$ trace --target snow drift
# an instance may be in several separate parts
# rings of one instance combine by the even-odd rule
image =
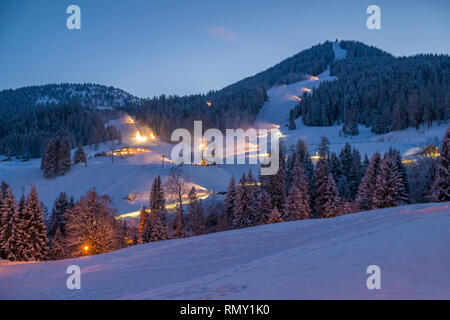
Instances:
[[[202,236],[141,245],[102,255],[61,261],[37,263],[0,263],[0,298],[5,299],[329,299],[450,299],[450,253],[448,249],[450,242],[450,203],[414,205],[359,213],[331,219],[298,221],[231,231]],[[82,269],[81,290],[67,290],[66,285],[66,268],[71,265],[78,265]],[[366,285],[367,277],[366,270],[369,265],[378,265],[381,269],[381,290],[369,290]]]

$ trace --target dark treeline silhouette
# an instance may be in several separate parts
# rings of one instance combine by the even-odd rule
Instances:
[[[94,144],[116,138],[110,138],[111,129],[105,129],[105,124],[107,120],[118,117],[119,113],[115,110],[129,104],[138,103],[140,100],[119,89],[93,84],[69,84],[68,83],[26,87],[14,90],[0,90],[0,154],[26,158],[31,157],[40,157],[44,151],[47,143],[58,135],[69,135],[72,149],[78,144],[87,145]]]
[[[105,126],[108,117],[104,112],[77,104],[67,104],[63,105],[38,106],[30,110],[15,114],[9,118],[5,117],[0,117],[0,154],[5,154],[11,156],[16,156],[26,158],[41,156],[50,140],[58,136],[63,136],[69,143],[70,149],[75,148],[78,144],[87,145],[92,145],[111,140],[119,139],[119,134],[114,126]]]

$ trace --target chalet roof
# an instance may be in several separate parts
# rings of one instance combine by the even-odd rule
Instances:
[[[427,154],[433,152],[438,148],[433,145],[434,144],[430,144],[427,146],[422,146],[414,147],[406,151],[402,156],[405,157],[417,155],[422,155]]]

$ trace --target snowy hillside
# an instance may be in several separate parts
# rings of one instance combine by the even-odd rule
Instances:
[[[75,165],[66,175],[51,179],[45,179],[40,168],[40,158],[26,162],[15,161],[11,162],[0,162],[0,178],[10,183],[18,198],[22,192],[28,193],[32,185],[36,186],[41,199],[50,211],[54,201],[60,192],[64,191],[78,199],[94,186],[100,194],[106,194],[112,197],[114,207],[118,210],[117,215],[136,213],[143,206],[148,204],[148,197],[153,179],[160,174],[162,179],[166,179],[172,166],[168,161],[161,167],[161,156],[170,157],[173,145],[160,142],[150,143],[150,153],[139,154],[129,158],[121,159],[116,157],[113,164],[110,158],[100,157],[95,158],[94,154],[103,151],[108,151],[119,146],[111,144],[102,144],[99,150],[85,148],[89,155],[87,168],[82,164]],[[435,124],[431,129],[422,129],[418,131],[412,128],[382,135],[377,135],[361,125],[359,135],[346,137],[340,134],[341,126],[323,127],[305,127],[298,118],[296,130],[290,131],[282,127],[282,131],[285,136],[284,142],[287,147],[295,144],[300,137],[307,142],[311,153],[314,154],[322,136],[327,136],[330,141],[330,151],[340,152],[346,142],[359,149],[362,154],[366,153],[370,156],[377,151],[383,153],[391,147],[398,148],[402,154],[411,148],[441,141],[448,124],[439,125]],[[182,168],[188,181],[200,191],[205,189],[211,191],[222,192],[226,190],[232,176],[238,179],[251,168],[254,173],[258,172],[258,165],[222,165],[207,167],[191,166],[187,165]],[[136,123],[129,123],[126,118],[112,122],[123,134],[123,145],[132,145],[136,144],[134,137],[139,128]],[[130,202],[124,199],[128,194],[137,194],[136,202]]]
[[[300,98],[305,92],[308,93],[325,81],[334,81],[338,78],[334,76],[330,76],[329,65],[327,69],[317,76],[311,76],[306,80],[293,83],[289,85],[276,86],[267,91],[268,100],[262,107],[257,117],[256,123],[261,126],[265,123],[274,123],[280,125],[282,125],[288,121],[289,113],[300,100]],[[347,51],[341,48],[338,42],[333,42],[332,44],[335,60],[346,59]]]
[[[317,88],[322,81],[332,81],[337,79],[336,77],[330,76],[330,72],[328,68],[327,70],[317,76],[312,76],[307,80],[296,82],[289,85],[276,86],[268,90],[267,94],[268,96],[268,101],[264,104],[259,113],[257,118],[257,122],[283,124],[288,121],[290,110],[298,103],[301,96],[306,92],[310,92],[313,88]]]
[[[338,78],[330,75],[329,68],[317,76],[310,76],[308,80],[296,82],[289,85],[275,86],[267,91],[268,100],[261,109],[256,120],[255,126],[261,128],[272,128],[274,124],[279,126],[284,136],[284,142],[287,147],[295,145],[299,138],[303,139],[310,147],[310,153],[314,154],[319,144],[322,136],[326,136],[330,142],[330,151],[339,153],[347,142],[364,154],[370,156],[376,152],[384,153],[391,148],[399,149],[402,154],[411,148],[431,144],[438,145],[448,126],[448,121],[440,124],[436,123],[430,128],[423,124],[419,130],[412,128],[400,131],[393,131],[386,134],[378,135],[372,132],[371,128],[359,125],[359,134],[355,136],[345,136],[342,132],[342,125],[316,127],[304,125],[301,117],[296,120],[296,130],[287,130],[287,125],[290,111],[298,104],[300,98],[304,93],[308,93],[325,81],[334,81]],[[347,51],[341,48],[338,42],[332,42],[335,60],[346,59]]]
[[[448,246],[450,242],[450,203],[407,206],[348,215],[336,218],[321,220],[310,220],[268,225],[202,236],[141,245],[103,255],[52,262],[22,264],[0,263],[0,298],[7,299],[237,299],[444,299],[450,299],[450,276],[448,272],[450,257]],[[71,265],[79,265],[82,271],[81,290],[66,290],[66,268]],[[366,284],[367,277],[366,270],[369,265],[378,265],[381,269],[381,290],[368,290]]]

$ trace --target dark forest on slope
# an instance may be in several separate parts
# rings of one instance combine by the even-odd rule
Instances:
[[[119,138],[115,128],[109,128],[105,125],[107,120],[118,116],[116,109],[132,103],[138,103],[138,99],[119,89],[93,84],[59,84],[55,85],[34,86],[21,88],[16,90],[6,90],[0,91],[0,154],[22,157],[40,157],[47,143],[54,137],[58,135],[63,136],[70,142],[70,147],[73,148],[78,144],[88,145]]]
[[[357,42],[343,41],[340,46],[348,51],[347,58],[336,62],[331,65],[331,74],[338,77],[338,81],[324,83],[310,95],[304,97],[294,111],[295,118],[301,116],[305,125],[312,126],[329,126],[336,123],[344,123],[343,131],[348,134],[358,134],[357,124],[362,124],[372,128],[375,133],[384,133],[409,127],[417,127],[423,123],[431,124],[432,121],[449,119],[450,115],[450,57],[446,55],[436,55],[426,54],[407,57],[394,57],[377,49]]]
[[[395,57],[374,47],[353,41],[341,41],[340,46],[347,51],[347,59],[334,62],[334,55],[331,42],[326,42],[303,51],[264,71],[217,91],[189,96],[162,96],[145,99],[139,99],[119,89],[91,84],[63,84],[27,87],[15,90],[0,90],[0,154],[27,157],[40,157],[47,142],[57,135],[69,136],[72,148],[80,143],[84,145],[99,143],[113,138],[105,126],[107,120],[119,116],[118,109],[136,116],[139,121],[148,125],[164,140],[168,141],[173,130],[177,128],[192,128],[194,120],[203,120],[204,129],[210,127],[222,129],[229,128],[246,127],[252,124],[261,107],[267,99],[266,91],[276,84],[288,84],[302,80],[309,75],[317,75],[330,66],[331,74],[338,77],[337,81],[324,83],[310,95],[305,95],[303,100],[294,110],[292,116],[296,118],[301,116],[304,123],[310,126],[326,126],[343,123],[345,134],[357,134],[357,124],[369,125],[377,134],[450,118],[449,94],[450,57],[446,55],[420,55],[409,57]]]

